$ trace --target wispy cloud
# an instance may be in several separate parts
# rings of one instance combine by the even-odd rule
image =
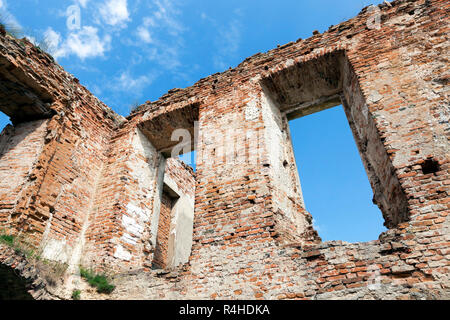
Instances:
[[[140,39],[141,40],[145,43],[151,43],[153,42],[153,38],[151,33],[150,32],[149,28],[143,25],[137,28],[137,34]]]
[[[78,3],[82,6],[80,7],[86,8],[86,6],[89,1],[90,0],[76,0],[74,1]]]
[[[177,3],[172,0],[155,0],[153,3],[152,10],[154,10],[152,15],[143,18],[143,24],[139,27],[147,29],[149,32],[153,32],[157,30],[165,32],[172,36],[177,36],[181,34],[185,29],[183,25],[179,22],[179,16],[181,12],[177,7]]]
[[[145,99],[148,99],[148,92],[145,91],[155,80],[158,76],[157,72],[148,71],[143,75],[139,75],[132,71],[131,67],[126,70],[123,70],[115,76],[111,78],[104,78],[101,87],[96,84],[92,88],[95,94],[102,97],[109,106],[117,108],[115,110],[121,114],[126,115],[130,113],[131,109],[138,105],[145,92]]]
[[[47,42],[49,48],[48,49],[51,53],[55,54],[59,48],[60,47],[61,39],[61,35],[57,32],[52,29],[53,28],[49,28],[45,31],[44,36]]]
[[[232,59],[235,57],[238,52],[240,47],[241,37],[241,33],[242,25],[240,19],[242,14],[239,10],[235,10],[235,17],[225,26],[220,27],[218,31],[219,31],[216,41],[217,52],[213,59],[214,66],[219,69],[223,70],[229,67]],[[204,20],[208,17],[204,16]]]
[[[45,37],[49,45],[49,49],[55,58],[60,58],[75,55],[82,59],[97,57],[102,56],[110,49],[111,41],[111,35],[106,35],[101,38],[98,34],[98,29],[90,26],[86,26],[78,30],[70,33],[65,41],[62,41],[62,36],[51,28],[48,28],[45,33]]]
[[[6,0],[0,0],[0,12],[2,20],[3,20],[2,23],[5,24],[8,28],[13,29],[20,30],[23,28],[22,27],[17,20],[14,15],[11,14],[8,10],[8,4]]]
[[[144,88],[145,88],[152,83],[155,77],[154,76],[144,75],[135,77],[128,71],[124,71],[119,76],[114,79],[115,81],[113,86],[115,90],[130,93],[134,95],[141,95]]]
[[[130,21],[130,16],[128,8],[127,0],[106,0],[99,6],[99,12],[102,18],[103,22],[107,24],[112,26],[125,27],[127,22]]]
[[[180,51],[183,46],[182,34],[186,29],[180,21],[180,17],[181,12],[178,8],[178,3],[173,0],[154,0],[151,6],[152,14],[143,18],[141,23],[137,28],[135,33],[139,42],[134,44],[139,46],[143,44],[147,46],[145,49],[150,60],[156,61],[161,65],[170,70],[174,69],[181,65],[179,58]]]

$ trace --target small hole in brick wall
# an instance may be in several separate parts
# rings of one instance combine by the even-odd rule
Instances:
[[[421,165],[423,174],[428,174],[435,173],[439,171],[440,171],[440,167],[438,161],[432,158],[427,158]]]
[[[296,119],[289,122],[295,157],[303,196],[306,209],[312,214],[314,227],[324,241],[339,240],[351,242],[360,242],[378,239],[379,235],[386,230],[382,213],[377,206],[372,203],[373,192],[348,121],[342,106],[339,106]]]

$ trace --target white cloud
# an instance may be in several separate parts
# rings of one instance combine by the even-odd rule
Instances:
[[[102,40],[98,35],[98,30],[93,27],[85,26],[80,31],[70,34],[65,44],[69,53],[73,53],[82,59],[86,58],[91,57],[103,56],[104,54],[109,48],[111,41],[111,37],[107,34]]]
[[[62,42],[61,35],[49,27],[45,33],[45,37],[48,44],[50,52],[54,55],[55,58],[66,57],[73,54],[83,60],[87,58],[91,58],[101,56],[110,49],[111,38],[108,34],[102,38],[99,37],[97,28],[86,26],[69,34],[66,40]]]
[[[17,31],[20,35],[22,28],[22,27],[18,21],[12,13],[8,11],[8,4],[6,0],[0,0],[0,8],[2,21],[1,22],[6,25],[9,30]]]
[[[183,45],[183,39],[180,35],[184,32],[185,28],[179,20],[179,16],[181,12],[177,7],[177,3],[173,0],[154,0],[151,9],[152,15],[143,18],[142,23],[136,30],[136,35],[141,42],[135,45],[147,44],[152,46],[148,47],[148,59],[157,61],[167,69],[172,70],[181,65],[179,61],[179,54]],[[160,40],[163,36],[164,40]]]
[[[106,0],[100,7],[99,11],[102,18],[105,23],[112,26],[117,26],[124,27],[129,20],[129,13],[127,4],[127,0]]]
[[[39,44],[39,43],[36,39],[36,38],[30,35],[26,35],[28,34],[24,35],[25,38],[29,40],[27,41],[29,41],[36,46],[40,45]]]
[[[321,227],[317,224],[317,221],[313,218],[312,222],[313,228],[317,231],[321,231]]]
[[[45,32],[44,34],[45,40],[46,41],[49,48],[48,48],[51,53],[56,53],[60,45],[61,41],[61,35],[57,32],[52,29],[53,28],[48,28]]]
[[[84,8],[85,8],[89,0],[75,0]]]
[[[166,29],[169,34],[173,36],[178,36],[184,29],[183,25],[178,21],[177,16],[181,13],[175,6],[174,2],[171,0],[156,0],[155,3],[157,10],[154,14],[153,19],[151,17],[149,21],[153,22],[153,26],[160,26]],[[155,19],[157,21],[151,21]]]
[[[233,19],[226,28],[221,28],[216,42],[218,49],[217,53],[213,59],[214,65],[218,68],[223,70],[231,66],[228,63],[233,56],[235,56],[239,50],[241,38],[241,22],[237,19]]]
[[[143,42],[148,43],[152,43],[153,41],[152,36],[150,32],[147,27],[141,26],[139,28],[138,26],[137,33],[138,36]]]
[[[125,92],[132,93],[136,95],[140,95],[145,87],[152,83],[155,77],[148,76],[144,76],[134,77],[127,71],[120,74],[121,75],[115,79],[114,89]]]
[[[158,33],[164,32],[173,37],[177,37],[184,31],[184,27],[178,20],[178,16],[180,12],[175,6],[172,0],[157,0],[154,2],[155,10],[151,16],[144,17],[142,25],[138,27],[137,32],[138,37],[143,41],[147,43],[153,42],[149,40],[154,38],[153,34],[157,29]]]
[[[180,47],[182,46],[179,44],[167,45],[163,43],[158,43],[157,45],[148,49],[146,53],[149,60],[155,61],[159,64],[165,68],[169,70],[174,70],[182,65],[179,59]]]

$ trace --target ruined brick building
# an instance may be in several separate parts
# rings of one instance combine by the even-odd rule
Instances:
[[[0,229],[38,251],[40,258],[69,266],[59,282],[51,283],[32,259],[7,244],[0,244],[0,291],[3,297],[70,298],[71,290],[81,286],[76,267],[83,265],[110,274],[118,288],[106,298],[169,299],[422,299],[449,298],[450,225],[449,96],[449,28],[450,2],[446,0],[397,0],[379,5],[376,11],[366,8],[356,17],[305,40],[299,39],[270,51],[252,56],[233,69],[207,77],[189,88],[171,90],[157,101],[144,104],[126,118],[119,116],[96,98],[48,55],[27,41],[0,34],[0,110],[11,118],[13,125],[4,129],[0,137]],[[374,193],[374,201],[382,212],[387,230],[375,241],[351,244],[338,241],[322,243],[312,225],[312,216],[305,210],[288,125],[289,120],[342,104],[344,108]],[[196,171],[169,156],[179,142],[171,139],[175,129],[184,129],[198,138],[191,141],[198,155]],[[380,27],[368,27],[375,11]],[[104,298],[94,293],[83,292],[85,298]]]

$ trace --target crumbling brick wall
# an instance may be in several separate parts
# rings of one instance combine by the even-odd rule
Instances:
[[[3,131],[0,137],[0,156],[2,160],[0,168],[0,225],[7,226],[11,221],[10,211],[17,202],[23,188],[40,153],[44,144],[44,138],[46,131],[47,120],[38,120],[20,124],[15,127],[7,126]]]
[[[364,10],[356,17],[305,40],[301,39],[247,59],[234,69],[202,79],[192,87],[172,90],[155,102],[145,104],[124,120],[116,116],[44,55],[27,45],[24,53],[16,40],[0,37],[0,62],[8,61],[21,88],[31,91],[39,108],[25,111],[28,118],[39,115],[50,118],[44,147],[32,172],[36,177],[25,188],[15,208],[3,215],[14,222],[7,227],[14,233],[29,231],[21,221],[36,225],[31,233],[37,245],[41,244],[46,224],[51,234],[63,233],[69,245],[78,239],[73,261],[78,259],[97,268],[122,272],[133,269],[133,274],[123,274],[121,289],[111,297],[154,298],[249,298],[282,299],[289,298],[416,299],[449,298],[449,142],[448,65],[449,2],[442,0],[397,0]],[[312,225],[312,215],[305,210],[288,127],[288,120],[339,105],[343,105],[374,192],[374,201],[381,209],[388,230],[373,242],[352,244],[337,241],[322,243]],[[168,158],[176,144],[171,138],[173,130],[182,128],[198,137],[193,142],[198,154],[196,176],[187,168],[178,165],[172,186],[189,199],[195,194],[192,252],[188,263],[170,273],[151,271],[160,218],[162,193],[171,169]],[[10,57],[8,49],[31,58],[42,69],[35,71],[53,79],[38,83],[26,71],[27,61]],[[4,110],[18,122],[22,119],[9,99]],[[76,151],[79,136],[90,153],[88,158]],[[1,77],[8,78],[8,90],[15,90],[8,69],[2,66]],[[63,181],[73,181],[77,177],[77,184],[62,193]],[[196,187],[183,188],[184,178]],[[29,213],[40,212],[40,220]],[[148,286],[137,285],[144,278]]]
[[[83,229],[90,216],[91,206],[97,180],[103,164],[106,160],[106,152],[113,129],[123,120],[81,86],[75,78],[67,73],[50,58],[25,40],[18,40],[7,37],[1,37],[1,84],[9,87],[9,92],[2,91],[2,111],[12,118],[16,135],[5,148],[0,160],[3,168],[12,168],[19,165],[24,167],[24,171],[20,170],[10,171],[7,178],[12,181],[15,175],[23,174],[21,188],[13,193],[15,198],[6,217],[6,225],[1,224],[0,228],[7,227],[8,232],[20,237],[37,248],[43,258],[58,260],[70,263],[79,259],[80,247],[83,242]],[[20,137],[21,128],[28,128],[37,123],[43,124],[25,137]],[[30,151],[34,144],[38,150],[31,158]],[[7,138],[8,132],[4,131],[1,139]],[[33,143],[26,142],[31,139],[37,140]],[[43,118],[48,120],[33,120]]]
[[[174,204],[174,200],[168,193],[164,192],[163,193],[161,200],[160,218],[159,219],[158,230],[156,242],[155,251],[153,259],[153,264],[162,269],[166,268],[168,264],[168,250],[172,216],[172,211]]]

